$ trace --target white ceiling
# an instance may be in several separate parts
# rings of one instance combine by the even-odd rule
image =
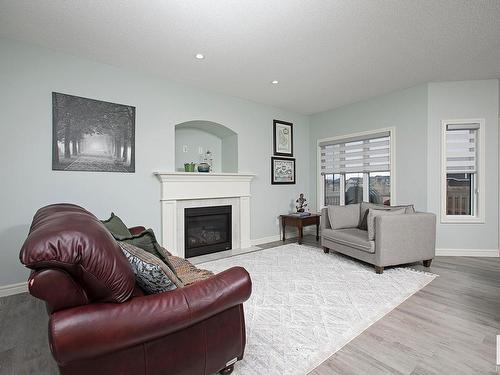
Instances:
[[[329,109],[395,90],[430,81],[500,78],[500,0],[248,0],[127,0],[79,0],[0,0],[0,36],[32,43],[99,61],[156,75],[185,84],[309,114]],[[196,61],[193,56],[199,51],[206,55],[205,61]],[[269,84],[274,78],[280,81],[279,85]]]

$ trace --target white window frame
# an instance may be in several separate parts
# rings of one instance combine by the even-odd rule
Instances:
[[[321,152],[320,143],[327,142],[340,142],[340,141],[356,137],[366,137],[375,136],[383,132],[389,132],[390,136],[390,190],[391,198],[390,196],[391,205],[397,205],[396,194],[396,127],[389,127],[379,129],[344,135],[320,139],[317,140],[317,203],[318,211],[325,207],[324,202],[324,177],[321,173]],[[365,180],[369,185],[368,173],[363,173],[363,201],[369,201],[369,189],[365,189]],[[342,173],[340,183],[342,187],[346,184]],[[344,205],[344,196],[340,193],[340,205]],[[343,189],[341,186],[341,192]]]
[[[448,120],[442,120],[441,139],[441,209],[440,216],[442,224],[480,224],[484,223],[485,211],[485,199],[486,195],[485,188],[485,119],[450,119]],[[479,124],[477,143],[477,170],[474,185],[476,191],[474,195],[474,215],[447,215],[447,193],[446,178],[447,174],[446,169],[446,134],[447,126],[458,124]]]

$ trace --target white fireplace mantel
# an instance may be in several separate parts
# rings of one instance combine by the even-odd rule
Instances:
[[[250,247],[250,200],[251,192],[250,187],[251,181],[255,175],[250,173],[208,173],[186,172],[153,172],[161,182],[162,240],[163,246],[177,256],[184,257],[184,216],[182,211],[186,206],[193,207],[211,205],[220,205],[231,204],[233,208],[233,242],[232,247],[242,249]]]

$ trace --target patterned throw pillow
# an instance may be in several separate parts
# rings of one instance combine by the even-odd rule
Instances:
[[[158,258],[144,250],[125,242],[117,241],[124,254],[128,260],[136,276],[136,282],[146,294],[152,294],[159,293],[175,289],[179,286],[183,286],[182,282],[178,279],[171,269]]]
[[[113,235],[116,240],[128,243],[142,249],[159,258],[170,267],[170,268],[175,274],[175,270],[168,260],[168,256],[171,255],[167,250],[161,247],[157,241],[154,233],[152,229],[147,229],[135,235],[125,236]]]

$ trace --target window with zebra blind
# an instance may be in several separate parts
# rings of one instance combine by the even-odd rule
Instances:
[[[484,134],[484,120],[443,120],[442,129],[442,203],[441,217],[443,222],[468,222],[482,220],[483,205],[482,198],[484,175],[482,168],[484,150],[482,149]]]
[[[319,178],[319,206],[336,205],[343,205],[357,203],[362,201],[390,205],[391,201],[391,191],[394,191],[392,177],[392,154],[393,128],[382,130],[320,140],[318,144]]]

